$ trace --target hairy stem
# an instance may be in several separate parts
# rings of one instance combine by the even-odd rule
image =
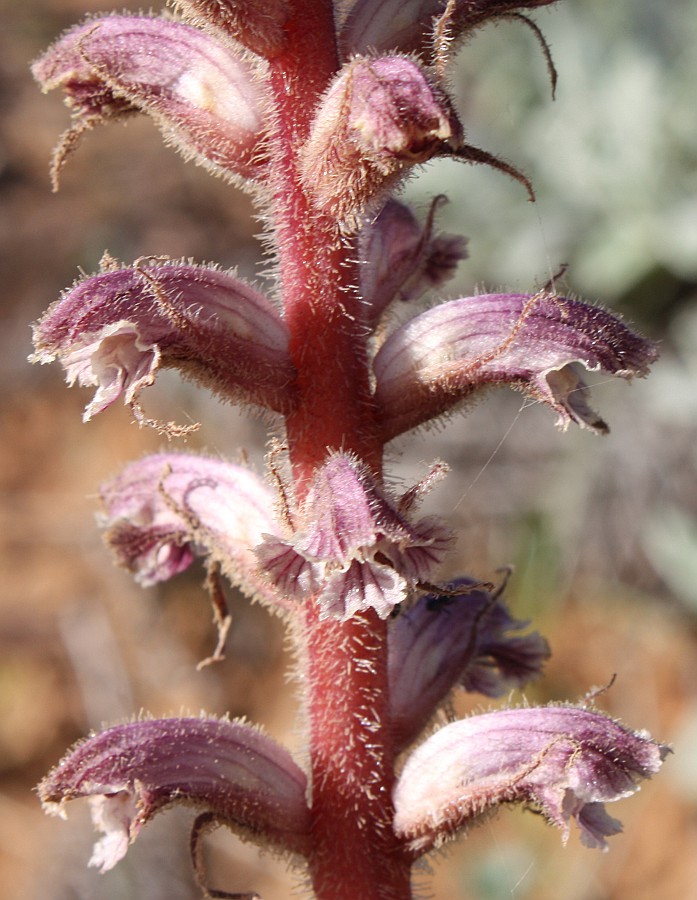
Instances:
[[[313,607],[306,612],[310,733],[311,737],[313,824],[311,870],[317,900],[408,900],[410,896],[410,862],[392,831],[393,752],[386,720],[387,705],[386,624],[371,610],[344,623],[334,620],[320,621]]]
[[[316,102],[338,68],[330,0],[295,0],[286,51],[272,61],[271,82],[276,104],[273,146],[274,218],[284,307],[291,337],[290,345],[298,373],[297,406],[286,422],[287,442],[293,471],[296,500],[302,498],[313,471],[333,448],[355,452],[380,476],[382,452],[370,386],[365,328],[362,317],[354,246],[341,238],[335,221],[314,211],[297,172],[297,153],[309,131]],[[315,604],[307,604],[301,656],[305,670],[310,736],[313,838],[309,866],[317,900],[391,899],[406,900],[410,897],[409,863],[392,831],[394,762],[387,720],[388,705],[386,624],[371,610],[348,621],[321,620]]]

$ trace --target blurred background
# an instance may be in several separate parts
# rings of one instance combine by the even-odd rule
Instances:
[[[634,728],[644,728],[676,749],[660,777],[644,785],[639,796],[608,809],[626,826],[607,854],[584,850],[573,832],[567,848],[535,815],[506,810],[458,842],[416,878],[423,897],[453,900],[687,900],[697,898],[697,65],[697,1],[569,0],[535,15],[551,46],[560,80],[553,103],[544,59],[532,31],[511,20],[483,29],[460,54],[451,85],[472,142],[513,162],[531,176],[539,199],[530,205],[521,187],[497,172],[440,161],[408,184],[405,193],[424,212],[433,193],[445,192],[452,202],[441,212],[440,227],[468,235],[470,256],[447,291],[453,297],[484,288],[536,289],[568,263],[560,288],[615,308],[661,344],[662,356],[650,379],[631,385],[597,382],[592,399],[613,430],[603,440],[576,429],[560,434],[551,413],[504,391],[432,432],[408,436],[390,450],[393,483],[414,483],[436,456],[447,460],[454,472],[427,501],[462,532],[454,569],[489,578],[502,564],[516,566],[507,594],[513,611],[547,635],[554,653],[544,677],[524,693],[529,702],[575,699],[618,678],[597,704]],[[29,75],[28,65],[54,37],[86,12],[111,9],[97,0],[0,0],[0,281],[2,289],[0,423],[0,888],[3,896],[27,900],[194,899],[186,844],[192,814],[166,813],[150,826],[118,867],[103,877],[86,867],[93,839],[87,813],[77,803],[67,824],[43,816],[32,788],[71,743],[91,730],[145,711],[157,715],[205,711],[250,716],[302,755],[302,742],[294,728],[297,702],[284,674],[289,661],[279,622],[239,597],[231,597],[234,621],[225,662],[197,673],[195,663],[211,652],[215,637],[200,568],[146,592],[113,566],[94,524],[97,486],[126,462],[163,445],[159,436],[137,428],[119,407],[82,426],[87,391],[65,389],[59,367],[29,367],[30,324],[81,271],[94,272],[105,248],[121,260],[160,254],[238,266],[241,274],[262,281],[256,222],[248,198],[179,159],[145,118],[90,134],[64,170],[59,194],[50,194],[47,160],[69,117],[58,96],[43,97]],[[241,449],[262,470],[267,428],[171,376],[145,396],[148,415],[204,424],[186,447],[235,457]],[[220,832],[209,840],[211,883],[279,900],[299,893],[283,864]],[[457,714],[489,706],[475,697],[457,697]]]

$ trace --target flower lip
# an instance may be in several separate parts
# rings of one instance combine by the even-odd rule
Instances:
[[[344,618],[371,607],[384,619],[420,581],[426,580],[440,563],[452,542],[452,532],[440,520],[426,517],[412,523],[386,495],[364,464],[349,454],[333,453],[315,473],[307,497],[295,516],[295,534],[286,539],[269,536],[255,549],[261,567],[282,594],[301,601],[316,595],[324,616]]]

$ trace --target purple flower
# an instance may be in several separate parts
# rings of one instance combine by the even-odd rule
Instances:
[[[278,527],[274,515],[274,496],[264,482],[250,470],[223,461],[185,454],[170,453],[149,456],[126,467],[118,477],[102,486],[101,497],[104,508],[101,523],[106,529],[106,538],[119,563],[134,573],[141,584],[150,585],[165,580],[186,569],[198,554],[220,565],[225,576],[249,595],[276,606],[283,601],[260,573],[252,548],[262,540],[262,534],[276,534]]]
[[[159,811],[176,804],[192,806],[219,823],[285,850],[301,853],[306,845],[309,817],[305,796],[307,778],[284,748],[249,724],[209,718],[182,718],[139,721],[112,727],[76,745],[40,784],[39,793],[46,811],[63,816],[66,801],[90,797],[94,824],[104,835],[96,845],[90,863],[104,871],[112,868],[124,855],[141,830]]]
[[[651,740],[645,732],[634,733],[602,714],[584,708],[555,706],[540,708],[511,709],[475,716],[446,726],[434,734],[408,758],[395,789],[395,831],[407,841],[417,856],[478,821],[483,814],[506,803],[524,803],[539,808],[550,823],[562,829],[564,841],[568,838],[570,818],[576,819],[584,845],[605,849],[605,838],[621,831],[620,823],[606,815],[603,804],[623,798],[636,791],[638,782],[656,773],[670,749]]]
[[[268,536],[256,550],[261,566],[281,594],[300,600],[316,596],[324,614],[346,619],[360,611],[373,607],[383,619],[421,582],[429,578],[453,542],[451,531],[436,518],[422,518],[413,524],[377,484],[365,465],[349,455],[335,453],[315,473],[308,495],[294,518],[294,534],[288,539]]]
[[[360,242],[361,250],[361,292],[369,325],[375,327],[383,313],[394,300],[411,301],[418,299],[429,289],[441,286],[454,275],[458,263],[467,257],[466,239],[458,235],[433,234],[434,217],[438,207],[447,199],[441,195],[433,201],[425,225],[421,227],[410,208],[395,200],[388,200],[374,222],[363,230]]]
[[[544,292],[534,295],[488,294],[449,301],[418,315],[392,333],[377,353],[373,365],[377,382],[376,399],[382,412],[383,436],[386,441],[453,408],[457,404],[474,396],[482,387],[505,384],[524,391],[534,399],[547,403],[558,413],[558,424],[565,427],[571,420],[600,433],[608,430],[606,425],[587,404],[588,390],[574,364],[579,363],[587,369],[627,378],[645,374],[657,355],[656,348],[604,310]]]
[[[447,586],[449,593],[441,595],[431,594],[421,597],[413,607],[400,614],[390,625],[388,655],[392,735],[397,749],[404,748],[416,738],[456,685],[493,697],[498,697],[538,676],[549,653],[548,645],[539,633],[518,634],[529,624],[513,619],[499,595],[471,589],[474,580],[463,578]]]
[[[369,50],[410,52],[419,51],[429,62],[433,62],[434,50],[433,32],[435,20],[444,14],[448,0],[355,0],[345,21],[340,30],[339,40],[344,54],[364,53]],[[453,39],[464,38],[476,28],[489,20],[514,16],[520,10],[548,5],[556,0],[456,0],[454,7],[446,23],[447,32]]]
[[[46,363],[58,359],[65,368],[68,382],[97,387],[94,398],[85,410],[85,421],[123,396],[138,418],[144,419],[138,404],[139,393],[154,382],[159,366],[175,367],[228,398],[235,397],[279,411],[290,408],[294,372],[287,350],[287,330],[278,312],[267,298],[229,272],[177,262],[158,263],[143,259],[130,268],[115,268],[79,281],[53,304],[34,328],[35,361]]]
[[[259,140],[263,129],[263,92],[253,64],[231,47],[195,28],[159,17],[113,15],[90,20],[66,32],[33,66],[33,74],[45,90],[64,88],[68,104],[76,114],[76,121],[59,146],[54,163],[54,177],[83,132],[99,124],[139,111],[150,114],[167,139],[184,153],[221,174],[250,177],[258,173],[261,159]]]

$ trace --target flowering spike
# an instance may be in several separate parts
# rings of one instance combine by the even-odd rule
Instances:
[[[138,581],[145,587],[167,579],[188,568],[197,553],[220,565],[225,576],[248,594],[276,605],[281,601],[259,574],[252,548],[261,541],[263,534],[275,534],[278,527],[273,516],[273,495],[264,482],[248,469],[215,459],[178,453],[152,455],[128,465],[119,476],[101,486],[101,495],[104,511],[99,523],[106,529],[106,540],[120,564],[135,574]]]
[[[565,427],[572,421],[598,432],[607,431],[607,426],[586,404],[588,390],[573,364],[580,363],[586,368],[626,378],[645,374],[658,355],[654,345],[635,334],[610,313],[588,305],[544,292],[535,295],[493,294],[469,297],[447,302],[412,319],[389,336],[373,361],[377,381],[376,396],[383,418],[383,434],[385,441],[447,411],[482,387],[501,384],[522,388],[535,399],[546,403],[558,413],[558,424]]]
[[[399,56],[385,56],[374,58],[357,58],[344,65],[320,104],[310,136],[300,153],[301,169],[306,189],[319,210],[337,219],[346,231],[355,230],[368,206],[396,184],[398,178],[416,164],[424,162],[439,153],[451,153],[459,149],[463,142],[462,130],[450,102],[443,92],[431,83],[424,68],[412,59]]]
[[[463,578],[447,586],[447,592],[441,595],[431,594],[421,597],[413,607],[400,614],[390,625],[388,651],[392,734],[397,749],[402,749],[416,738],[456,685],[494,697],[500,696],[538,676],[549,653],[548,645],[539,633],[517,634],[529,624],[512,618],[498,593],[492,594],[474,588],[472,579]]]
[[[95,846],[90,864],[107,872],[121,859],[144,825],[165,808],[179,803],[212,813],[218,821],[244,833],[250,833],[279,849],[301,852],[305,851],[309,818],[305,797],[306,777],[284,748],[255,728],[241,722],[203,718],[176,718],[138,721],[112,727],[76,745],[40,784],[39,793],[46,812],[63,816],[65,802],[84,797],[90,798],[94,825],[104,835]]]
[[[154,382],[159,366],[175,367],[228,398],[255,403],[280,411],[290,409],[292,395],[290,387],[294,374],[287,351],[287,330],[275,308],[268,299],[232,274],[211,268],[180,263],[157,264],[145,259],[128,268],[110,270],[79,282],[53,304],[34,328],[35,362],[47,363],[58,359],[65,369],[68,382],[98,388],[84,415],[86,421],[122,396],[140,419],[138,398],[141,391]]]
[[[281,593],[300,600],[316,595],[324,615],[344,619],[371,607],[384,619],[418,583],[428,578],[451,544],[452,534],[443,524],[432,518],[424,518],[413,524],[398,512],[397,505],[388,499],[364,465],[349,455],[336,453],[315,473],[307,497],[295,517],[295,534],[289,540],[268,536],[256,551],[262,567]]]
[[[452,277],[459,262],[467,257],[466,238],[454,235],[433,235],[433,223],[436,211],[445,199],[442,195],[434,200],[424,226],[420,226],[409,207],[393,199],[388,201],[374,222],[362,231],[361,250],[361,293],[366,306],[366,317],[373,327],[393,300],[414,301],[430,289],[439,287]]]
[[[533,190],[525,176],[495,155],[470,145],[443,85],[453,48],[486,20],[508,17],[528,25],[543,47],[552,80],[556,71],[538,26],[520,13],[553,0],[169,0],[181,16],[108,16],[90,20],[66,33],[33,67],[43,88],[62,87],[75,117],[54,157],[54,176],[83,133],[101,123],[144,111],[184,153],[224,176],[250,181],[271,248],[279,307],[229,271],[145,257],[126,269],[107,258],[101,272],[74,285],[35,326],[36,361],[60,360],[69,379],[96,388],[85,419],[122,397],[143,424],[140,396],[162,366],[177,368],[228,400],[251,403],[276,414],[288,459],[288,483],[277,476],[279,519],[268,487],[247,469],[200,457],[160,453],[133,464],[102,488],[106,537],[119,560],[145,585],[163,581],[204,555],[219,641],[210,661],[220,659],[229,621],[222,576],[284,614],[304,689],[308,779],[284,749],[246,725],[210,719],[142,721],[112,728],[76,747],[40,785],[46,809],[59,812],[69,798],[90,797],[95,822],[103,833],[91,862],[107,870],[121,857],[142,826],[166,806],[180,801],[198,809],[189,844],[197,881],[206,897],[250,897],[208,887],[201,843],[207,831],[225,824],[264,845],[301,856],[316,900],[412,897],[411,868],[416,857],[505,802],[533,804],[566,833],[573,817],[592,846],[620,828],[602,805],[626,794],[658,768],[667,749],[584,707],[508,710],[449,725],[418,747],[398,777],[395,761],[457,685],[494,697],[536,675],[548,653],[544,640],[511,617],[493,586],[462,578],[441,589],[433,582],[454,536],[442,521],[415,514],[421,499],[448,467],[437,463],[423,480],[396,498],[385,488],[384,445],[390,439],[451,409],[488,384],[509,384],[552,406],[565,426],[571,419],[601,432],[607,427],[589,408],[577,365],[627,377],[645,372],[657,352],[610,315],[543,290],[534,295],[500,294],[461,298],[417,315],[393,332],[382,316],[394,300],[413,300],[447,280],[466,251],[462,238],[434,234],[435,200],[423,225],[389,195],[418,164],[440,157],[492,166]]]
[[[77,121],[57,149],[54,164],[54,182],[66,155],[75,148],[76,138],[85,130],[140,110],[150,115],[166,137],[188,157],[193,157],[219,173],[252,177],[259,171],[260,151],[262,92],[253,65],[215,38],[187,25],[157,17],[114,15],[91,20],[70,30],[33,64],[33,74],[45,91],[60,87],[66,92],[66,101],[73,110]]]
[[[204,27],[212,25],[222,30],[243,45],[268,59],[273,58],[286,47],[287,39],[284,27],[288,18],[288,7],[287,0],[175,0],[175,6],[187,22]]]
[[[425,742],[408,759],[395,789],[395,829],[418,855],[438,845],[491,810],[507,803],[526,803],[538,807],[550,823],[562,829],[564,842],[568,837],[570,818],[575,818],[586,846],[606,848],[605,838],[620,831],[620,824],[606,815],[603,804],[623,798],[636,791],[638,781],[656,773],[670,749],[651,740],[645,733],[634,733],[603,714],[583,708],[554,706],[542,708],[510,709],[471,717],[444,727]]]

